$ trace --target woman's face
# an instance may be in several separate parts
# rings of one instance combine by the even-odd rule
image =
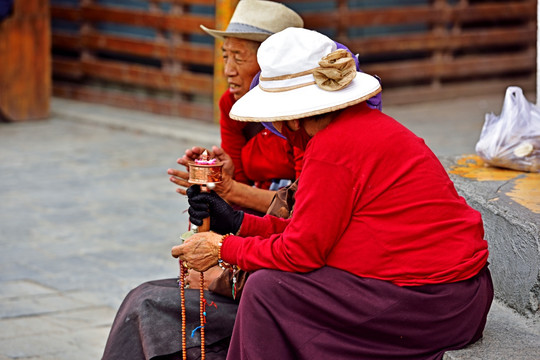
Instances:
[[[258,64],[256,55],[258,47],[260,43],[248,40],[230,37],[226,37],[222,49],[222,53],[224,64],[224,73],[227,78],[229,89],[236,101],[249,91],[253,77],[258,73],[260,69]]]

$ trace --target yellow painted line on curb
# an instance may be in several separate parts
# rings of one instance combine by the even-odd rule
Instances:
[[[510,181],[512,185],[511,191],[504,193],[517,203],[525,207],[535,213],[540,213],[540,173],[530,173],[506,169],[492,167],[485,163],[478,155],[465,155],[456,161],[456,165],[451,168],[449,173],[457,175],[462,177],[474,179],[478,181]]]

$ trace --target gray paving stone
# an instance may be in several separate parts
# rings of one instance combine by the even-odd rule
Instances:
[[[7,340],[20,337],[26,337],[34,335],[51,334],[55,333],[60,334],[67,332],[66,328],[63,324],[54,322],[54,319],[46,315],[44,316],[40,316],[20,317],[0,319],[0,340]]]
[[[20,280],[18,281],[12,281],[0,282],[0,300],[6,298],[13,297],[18,298],[26,296],[35,296],[52,294],[56,292],[56,290],[44,286],[38,283],[31,280]]]
[[[8,339],[0,339],[0,348],[4,355],[9,358],[20,359],[54,359],[59,360],[66,359],[80,359],[82,360],[99,359],[102,354],[108,332],[108,328],[97,328],[93,329],[85,329],[80,331],[61,333],[63,334],[50,333],[36,334]]]
[[[50,313],[84,308],[88,306],[86,303],[69,297],[59,293],[55,293],[51,294],[37,295],[18,297],[10,297],[2,300],[2,307],[0,310],[0,319],[5,318],[10,318],[28,316],[33,316]]]

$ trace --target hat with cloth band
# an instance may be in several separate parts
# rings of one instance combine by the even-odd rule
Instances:
[[[366,100],[380,92],[381,88],[379,81],[373,76],[356,71],[355,63],[349,52],[342,49],[337,50],[335,42],[326,36],[315,31],[299,28],[289,28],[271,36],[260,45],[257,56],[261,70],[259,85],[251,90],[234,104],[230,112],[230,117],[238,121],[267,122],[297,119],[339,110]]]
[[[252,0],[240,0],[225,31],[213,30],[201,25],[200,28],[210,35],[221,40],[225,37],[232,37],[261,42],[271,35],[289,27],[303,27],[303,20],[297,13],[280,3],[272,1]]]

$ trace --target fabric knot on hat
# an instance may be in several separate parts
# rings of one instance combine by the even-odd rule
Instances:
[[[374,96],[381,91],[380,83],[376,78],[368,74],[356,71],[356,65],[353,55],[344,49],[337,49],[336,43],[326,36],[315,31],[299,28],[288,28],[271,36],[260,45],[257,56],[261,71],[258,84],[234,104],[229,114],[231,118],[240,121],[250,121],[267,122],[293,120],[335,111],[357,104]]]
[[[313,76],[318,87],[324,90],[331,91],[339,90],[349,85],[356,75],[356,64],[350,53],[343,49],[339,49],[322,58],[319,63],[320,67],[313,70]]]
[[[330,53],[322,58],[318,63],[320,66],[316,68],[297,73],[272,77],[266,77],[260,76],[260,81],[259,86],[263,91],[274,92],[288,91],[311,85],[317,85],[320,89],[328,91],[337,91],[349,85],[356,76],[356,64],[350,53],[343,49],[339,49]]]

